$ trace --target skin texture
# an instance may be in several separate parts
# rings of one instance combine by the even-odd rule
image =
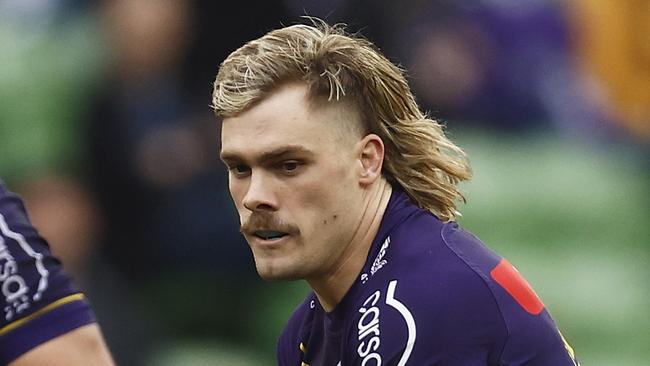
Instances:
[[[259,275],[266,280],[286,280],[305,279],[316,293],[324,307],[331,310],[339,302],[361,270],[389,199],[391,188],[381,174],[385,146],[380,138],[373,134],[362,135],[358,114],[354,108],[341,102],[315,103],[307,98],[307,87],[300,83],[290,83],[281,86],[260,102],[236,116],[223,119],[221,159],[229,168],[229,189],[239,214],[242,232],[251,248]],[[260,230],[281,233],[283,237],[266,240],[256,235]]]
[[[10,364],[10,366],[113,366],[114,364],[99,328],[96,324],[91,324],[79,328],[65,334],[40,345],[21,356]]]

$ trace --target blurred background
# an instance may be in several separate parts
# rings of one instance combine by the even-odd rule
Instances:
[[[210,113],[211,84],[221,61],[234,49],[274,28],[294,23],[306,14],[345,24],[375,42],[390,59],[404,67],[422,107],[445,124],[450,137],[468,152],[476,177],[463,186],[468,198],[461,223],[517,266],[537,290],[584,365],[643,365],[650,357],[650,76],[650,2],[646,0],[428,0],[242,1],[230,2],[163,0],[0,0],[0,178],[24,198],[33,221],[93,304],[115,358],[120,365],[273,365],[276,338],[290,313],[308,291],[304,283],[265,283],[258,279],[248,247],[238,232],[238,220],[228,194],[226,172],[219,161],[219,121]]]

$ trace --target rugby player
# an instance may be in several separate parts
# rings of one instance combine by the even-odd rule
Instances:
[[[9,191],[5,184],[0,179],[0,365],[24,366],[106,366],[114,364],[112,358],[88,301],[62,270],[62,265],[50,252],[48,244],[39,234],[30,221],[23,203],[19,196]]]
[[[221,121],[221,158],[229,170],[229,189],[241,221],[241,231],[249,243],[259,275],[266,280],[306,280],[313,291],[295,310],[279,339],[276,356],[280,366],[475,365],[516,365],[575,366],[579,363],[542,302],[514,266],[457,224],[457,202],[465,200],[457,184],[471,177],[467,155],[445,136],[442,126],[420,110],[401,69],[389,61],[368,39],[348,33],[341,24],[332,26],[313,18],[311,24],[298,24],[274,30],[234,51],[220,66],[214,83],[212,106]]]

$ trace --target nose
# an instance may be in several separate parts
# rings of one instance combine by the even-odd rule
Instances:
[[[258,172],[257,174],[253,173],[251,175],[248,189],[243,199],[243,203],[244,207],[251,211],[273,211],[277,210],[277,203],[272,188],[270,180],[265,178],[264,175]]]

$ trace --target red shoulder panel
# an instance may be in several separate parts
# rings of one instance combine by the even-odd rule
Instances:
[[[516,301],[520,305],[529,313],[533,315],[538,315],[543,311],[544,305],[532,288],[529,284],[513,265],[509,263],[506,259],[502,259],[500,263],[490,272],[492,278],[510,294]]]

